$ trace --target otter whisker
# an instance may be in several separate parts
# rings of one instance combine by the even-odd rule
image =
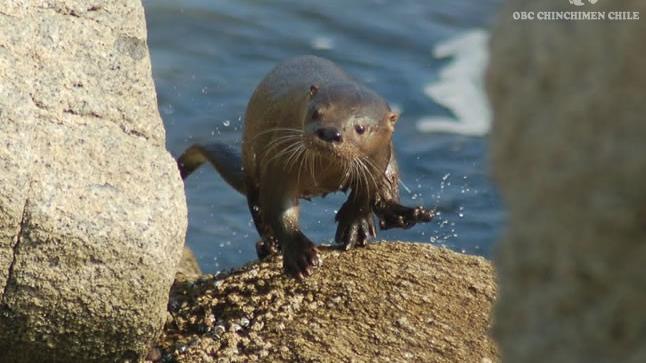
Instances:
[[[299,147],[299,152],[296,160],[299,162],[298,172],[297,179],[297,184],[300,185],[301,175],[302,170],[305,163],[305,158],[306,150],[304,147],[300,148]]]
[[[298,144],[292,144],[282,152],[280,156],[274,156],[279,158],[282,162],[283,167],[287,169],[291,170],[290,164],[289,160],[290,161],[298,151],[299,147]]]
[[[339,189],[347,188],[348,180],[350,178],[351,172],[349,163],[343,160],[342,165],[343,177],[339,186]],[[328,164],[328,168],[329,166],[331,164]]]
[[[289,147],[293,144],[300,142],[300,138],[288,137],[285,136],[275,140],[270,143],[264,152],[266,156],[270,155],[273,153],[274,149],[279,148],[282,146],[281,151]]]
[[[367,184],[364,182],[366,181],[365,177],[365,173],[362,165],[360,159],[356,159],[358,179],[359,184],[357,192],[362,195],[366,194],[367,192],[366,187],[367,189]]]
[[[270,141],[266,146],[266,151],[279,145],[289,141],[299,141],[301,137],[299,136],[301,135],[281,135]]]
[[[283,148],[269,159],[268,163],[276,159],[283,160],[283,164],[285,168],[289,168],[291,171],[291,161],[303,146],[299,140],[290,144]],[[266,152],[266,156],[272,155],[268,152]]]
[[[317,180],[315,176],[315,162],[317,155],[314,153],[307,153],[308,157],[308,167],[312,181],[315,185],[318,185]]]
[[[358,197],[360,189],[360,173],[359,166],[356,160],[358,159],[353,159],[352,161],[353,177],[353,188],[352,197],[355,202]]]
[[[296,164],[297,163],[299,163],[299,161],[305,149],[301,142],[298,144],[294,145],[290,151],[289,155],[286,160],[284,165],[287,169],[291,171]]]
[[[363,157],[361,158],[360,158],[362,166],[364,167],[366,177],[366,181],[368,184],[368,181],[372,181],[372,185],[376,191],[378,188],[378,184],[374,176],[376,171],[376,166],[367,158]],[[369,176],[370,180],[367,180]]]
[[[270,133],[276,132],[280,132],[288,134],[296,134],[301,135],[305,132],[301,129],[293,128],[271,128],[269,129],[261,132],[256,135],[251,139],[251,143],[255,143],[256,140],[260,137]]]

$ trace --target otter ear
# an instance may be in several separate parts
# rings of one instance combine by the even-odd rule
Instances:
[[[319,86],[315,84],[313,84],[310,86],[309,93],[310,97],[312,97],[316,95],[319,90]]]
[[[393,112],[389,112],[386,117],[387,120],[390,127],[394,129],[395,125],[397,122],[399,118],[399,116],[397,113]]]

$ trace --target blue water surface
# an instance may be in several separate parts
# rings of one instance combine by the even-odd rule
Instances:
[[[166,127],[168,148],[175,157],[194,142],[212,142],[239,143],[245,106],[254,88],[266,73],[280,61],[300,54],[314,54],[333,60],[348,72],[380,93],[402,113],[394,138],[403,181],[410,191],[402,190],[402,201],[406,204],[420,204],[438,208],[441,214],[431,223],[406,230],[381,231],[378,239],[421,241],[446,246],[454,250],[490,257],[493,245],[500,233],[504,215],[498,195],[488,177],[487,138],[451,134],[431,134],[418,132],[414,121],[429,115],[450,115],[451,111],[435,103],[424,94],[424,87],[438,79],[438,70],[450,60],[433,59],[432,51],[435,44],[475,28],[488,28],[492,23],[499,0],[305,1],[198,0],[180,1],[148,0],[144,2],[148,27],[148,38],[160,110]],[[251,222],[245,199],[231,188],[209,167],[204,167],[185,181],[189,212],[187,242],[194,251],[204,271],[212,273],[238,266],[256,258],[254,245],[258,236]],[[306,234],[317,242],[331,242],[335,233],[334,212],[342,205],[345,195],[339,194],[302,203],[301,224]]]

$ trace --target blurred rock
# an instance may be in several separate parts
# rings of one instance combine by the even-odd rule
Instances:
[[[224,277],[203,276],[193,281],[178,281],[173,288],[169,305],[171,315],[160,343],[162,361],[197,362],[297,362],[389,361],[394,362],[476,362],[497,360],[497,349],[488,335],[490,309],[495,297],[492,265],[483,258],[463,255],[429,245],[406,243],[378,243],[344,252],[322,248],[323,265],[310,277],[301,282],[284,276],[280,257],[249,265]]]
[[[512,21],[512,11],[639,11],[646,17],[646,2],[639,0],[600,1],[580,9],[563,0],[509,0],[492,39],[492,56],[488,79],[488,88],[495,114],[491,141],[495,175],[509,211],[509,228],[499,249],[497,264],[500,286],[500,300],[496,308],[495,333],[499,340],[504,362],[646,362],[646,309],[646,275],[643,270],[646,256],[646,77],[644,37],[646,21]]]
[[[173,159],[165,150],[164,130],[158,113],[146,43],[146,31],[142,5],[136,1],[9,1],[0,10],[0,216],[0,362],[55,362],[134,361],[146,353],[151,342],[157,338],[166,316],[167,296],[181,252],[186,225],[186,209],[182,184]]]

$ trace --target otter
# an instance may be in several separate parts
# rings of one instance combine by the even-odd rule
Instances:
[[[248,206],[261,240],[256,246],[260,258],[277,251],[282,250],[284,270],[287,274],[299,278],[309,276],[320,263],[316,246],[299,228],[299,200],[339,191],[351,192],[334,219],[338,224],[335,241],[346,250],[354,246],[365,246],[368,240],[376,236],[373,214],[378,218],[381,229],[409,228],[417,223],[431,221],[434,211],[420,206],[412,208],[399,204],[399,173],[392,142],[392,136],[399,117],[381,96],[349,76],[331,61],[313,56],[302,56],[279,63],[257,86],[247,106],[244,121],[241,154],[231,146],[216,144],[191,146],[176,160],[183,179],[205,162],[209,161],[231,186],[247,197]]]

